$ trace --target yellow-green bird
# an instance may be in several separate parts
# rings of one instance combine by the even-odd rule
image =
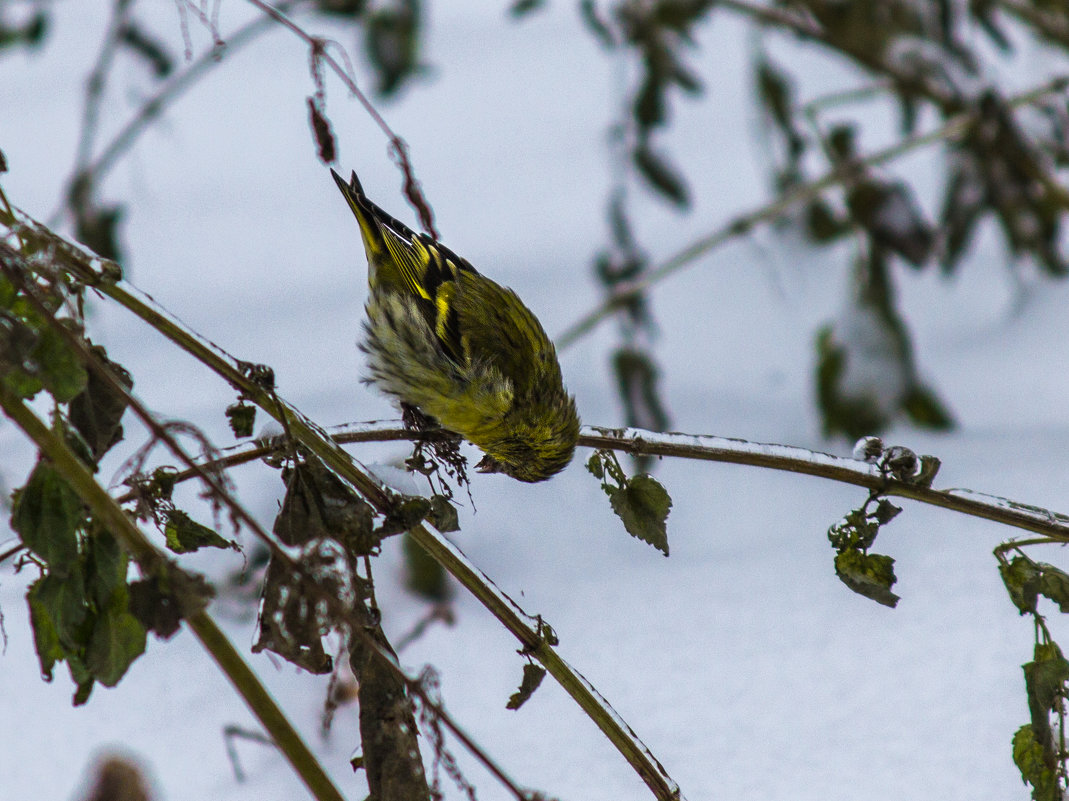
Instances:
[[[427,235],[416,233],[368,200],[354,172],[348,184],[332,169],[332,175],[358,221],[368,262],[369,296],[366,305],[365,338],[361,345],[368,357],[370,379],[383,392],[437,420],[443,428],[454,431],[481,448],[486,455],[476,467],[480,472],[502,472],[524,482],[542,482],[563,469],[571,461],[581,427],[573,398],[565,390],[555,348],[537,319],[515,293],[477,272],[470,263]]]

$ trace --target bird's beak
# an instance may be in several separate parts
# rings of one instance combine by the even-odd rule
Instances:
[[[498,461],[488,454],[486,454],[475,467],[475,471],[482,473],[498,473],[503,472],[502,466]]]

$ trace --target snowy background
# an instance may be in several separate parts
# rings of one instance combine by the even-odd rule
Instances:
[[[662,461],[656,472],[673,496],[669,560],[625,534],[579,456],[569,470],[549,483],[528,487],[499,476],[476,476],[457,542],[512,598],[554,625],[563,655],[605,695],[692,799],[959,799],[1028,797],[1011,759],[1010,737],[1028,718],[1020,664],[1031,659],[1032,628],[1005,596],[990,549],[1014,531],[913,503],[881,536],[880,550],[896,558],[900,608],[888,610],[849,592],[835,577],[825,529],[864,498],[864,491],[810,478],[727,465]],[[324,425],[394,416],[387,402],[362,386],[356,339],[365,291],[365,263],[354,221],[313,149],[304,100],[312,91],[304,45],[279,29],[227,61],[174,106],[105,182],[104,195],[130,203],[123,230],[130,279],[192,327],[242,359],[273,365],[282,395]],[[588,264],[602,241],[609,168],[604,132],[617,111],[615,68],[581,27],[571,3],[556,3],[520,24],[506,22],[501,4],[451,2],[430,6],[425,59],[434,71],[381,110],[407,142],[445,243],[525,298],[553,335],[600,300]],[[248,782],[235,781],[221,731],[230,724],[256,729],[256,722],[188,632],[150,646],[114,691],[97,686],[85,708],[71,708],[72,683],[61,665],[52,684],[41,681],[23,596],[35,571],[14,572],[0,566],[0,609],[8,639],[0,663],[0,799],[80,799],[92,760],[105,751],[129,753],[147,769],[159,799],[293,799],[306,792],[277,753],[253,742],[236,744]],[[967,487],[1067,511],[1069,284],[1011,283],[997,236],[989,235],[954,282],[895,269],[920,363],[961,423],[954,433],[935,437],[901,427],[885,438],[943,459],[938,487]],[[822,440],[812,398],[813,333],[846,302],[844,253],[813,253],[763,231],[714,253],[653,292],[664,384],[675,429],[847,452],[848,445]],[[519,713],[503,709],[522,674],[515,641],[470,596],[458,591],[454,627],[434,626],[400,655],[412,674],[429,662],[440,671],[445,706],[518,782],[567,801],[649,799],[642,782],[551,678]],[[639,236],[658,261],[768,197],[761,122],[749,99],[747,29],[715,14],[694,52],[695,69],[708,82],[705,100],[678,106],[668,140],[693,185],[694,210],[682,217],[655,200],[639,200]],[[56,5],[46,47],[7,54],[0,63],[0,145],[11,169],[2,184],[10,200],[42,219],[56,207],[75,152],[84,81],[105,26],[100,3]],[[136,392],[159,415],[193,421],[222,445],[232,441],[222,410],[234,397],[224,384],[120,309],[95,306],[92,333],[137,378]],[[217,604],[215,615],[307,738],[348,798],[363,799],[367,784],[347,763],[359,740],[354,706],[341,709],[328,739],[317,733],[326,680],[253,654],[254,620],[234,604]],[[384,138],[336,80],[328,79],[328,112],[339,138],[341,172],[356,168],[371,198],[412,224]],[[587,424],[621,423],[606,357],[616,338],[610,323],[562,354],[563,373]],[[392,542],[378,565],[378,593],[391,639],[407,632],[427,608],[400,588],[400,543]],[[119,61],[102,130],[105,141],[150,87],[142,71]],[[236,473],[242,499],[268,525],[282,491],[276,472],[249,465]],[[9,489],[22,483],[33,457],[12,425],[0,419],[0,478]],[[142,3],[138,13],[182,51],[174,3]],[[481,799],[505,798],[507,793],[453,744]],[[241,556],[217,552],[188,563],[216,578],[241,569]],[[808,88],[833,88],[847,79],[814,59]],[[222,6],[223,34],[252,12],[233,0]],[[403,447],[357,450],[362,461],[391,461]],[[1023,60],[1028,82],[1047,69],[1038,53]],[[923,174],[929,153],[898,165]],[[211,40],[193,25],[198,55]],[[1054,633],[1067,643],[1069,628],[1054,617]],[[318,18],[313,32],[338,32]],[[142,434],[128,421],[128,442]]]

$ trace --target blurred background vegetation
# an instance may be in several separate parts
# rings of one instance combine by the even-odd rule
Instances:
[[[954,425],[954,412],[940,397],[938,375],[923,376],[896,281],[907,270],[951,275],[995,262],[1017,281],[1061,281],[1068,271],[1063,224],[1069,201],[1065,177],[1069,145],[1069,5],[1059,0],[809,0],[757,3],[728,0],[569,0],[605,59],[620,67],[615,106],[620,110],[604,137],[611,179],[600,215],[588,228],[606,232],[589,266],[603,290],[603,301],[565,332],[558,344],[565,348],[609,319],[618,332],[608,356],[626,425],[657,431],[670,429],[671,390],[651,344],[673,321],[657,317],[649,297],[653,287],[730,241],[752,235],[761,226],[829,262],[846,261],[849,303],[812,333],[812,394],[826,436],[853,439],[905,422],[941,430]],[[89,66],[79,146],[60,207],[51,220],[102,256],[123,262],[127,200],[103,192],[104,178],[171,102],[214,68],[224,50],[234,51],[281,24],[265,15],[224,36],[218,26],[219,3],[177,1],[186,52],[175,52],[172,29],[156,29],[142,19],[136,0],[116,0],[100,8],[111,19],[96,62]],[[720,14],[747,21],[751,34],[748,52],[752,103],[764,122],[768,201],[723,221],[701,240],[674,243],[676,255],[655,261],[635,222],[640,199],[654,198],[683,216],[694,201],[695,169],[672,149],[674,113],[684,104],[710,103],[705,90],[717,79],[693,67],[703,27]],[[353,56],[364,60],[374,76],[372,101],[381,108],[436,67],[425,51],[429,8],[418,0],[290,0],[273,6],[311,31],[324,18],[349,30]],[[25,48],[49,56],[49,30],[65,7],[47,1],[0,4],[0,58]],[[115,138],[100,145],[99,121],[112,112],[104,88],[119,58],[141,70],[158,90],[138,100],[137,112]],[[315,146],[322,162],[336,163],[333,126],[324,98],[325,42],[313,40],[313,91],[307,102]],[[449,591],[438,565],[408,542],[412,585],[423,597],[442,602]],[[855,86],[833,94],[814,94],[805,89],[807,73],[823,60],[851,73]],[[434,222],[404,155],[403,141],[392,139],[394,153],[408,173],[407,193],[426,229]],[[521,27],[554,0],[519,0],[484,12],[505,15]],[[913,175],[898,169],[900,158],[923,148],[938,152],[936,174]],[[189,32],[196,25],[212,31],[215,48],[195,56]],[[176,514],[165,521],[175,539],[206,535]],[[115,428],[88,434],[80,428],[95,455],[115,443]],[[891,132],[872,105],[894,108],[897,123]],[[42,493],[56,489],[44,470],[37,478]],[[112,574],[124,574],[126,562],[113,560]],[[318,664],[330,661],[321,650],[311,655]]]
[[[670,427],[669,404],[651,343],[658,325],[648,301],[649,287],[726,242],[765,224],[831,259],[850,261],[850,304],[814,333],[813,392],[825,434],[852,438],[879,432],[898,419],[937,429],[952,427],[955,415],[939,398],[937,375],[929,383],[919,375],[909,324],[896,292],[895,265],[951,276],[981,259],[997,262],[1013,273],[1059,280],[1068,272],[1062,223],[1069,201],[1063,172],[1069,158],[1069,123],[1064,76],[1069,74],[1069,6],[1055,0],[805,0],[761,4],[731,0],[577,0],[576,11],[606,57],[623,65],[618,115],[606,137],[613,175],[604,207],[606,239],[590,267],[605,291],[605,304],[566,333],[559,344],[565,347],[610,315],[619,325],[618,347],[609,355],[626,424],[658,431]],[[684,247],[667,263],[653,264],[631,221],[636,193],[649,193],[686,215],[692,195],[688,164],[675,158],[671,145],[673,109],[682,103],[700,103],[711,78],[691,67],[700,27],[719,14],[741,17],[752,27],[749,67],[754,105],[762,110],[768,142],[769,204],[725,223],[713,236]],[[275,24],[263,18],[222,39],[217,27],[218,4],[178,2],[187,53],[173,53],[166,34],[143,23],[134,0],[114,0],[109,35],[89,78],[81,142],[61,211],[78,239],[102,255],[121,261],[125,201],[100,192],[101,180],[166,104],[212,67],[212,53],[193,61],[188,27],[200,23],[212,29],[217,48],[242,46]],[[424,45],[428,7],[418,0],[296,0],[276,6],[285,14],[323,16],[347,25],[373,75],[376,102],[384,103],[431,72]],[[119,54],[131,57],[161,88],[145,102],[128,134],[97,150],[95,130],[108,71]],[[63,6],[30,2],[0,6],[0,56],[17,48],[48,49],[50,24]],[[928,214],[911,177],[889,171],[897,158],[921,147],[938,148],[941,201],[935,214]],[[799,49],[856,73],[856,90],[806,97],[797,87],[812,64],[786,55]],[[873,103],[894,104],[898,118],[895,142],[866,152]],[[321,79],[309,103],[323,161],[335,159]],[[544,10],[551,0],[518,0],[501,9],[518,25]],[[982,230],[997,228],[1002,247],[975,254]],[[1024,65],[1017,58],[1023,47],[1034,56]],[[1037,74],[1035,48],[1043,53],[1043,69]]]

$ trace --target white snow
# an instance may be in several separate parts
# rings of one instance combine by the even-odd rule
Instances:
[[[1011,759],[1010,737],[1029,717],[1020,665],[1031,658],[1032,624],[1018,615],[1001,584],[991,549],[1017,531],[913,503],[881,533],[875,550],[895,556],[901,603],[892,611],[853,594],[835,579],[826,528],[867,497],[865,490],[794,474],[726,464],[665,459],[655,469],[673,497],[668,559],[624,533],[580,453],[565,474],[538,486],[477,474],[455,538],[467,557],[530,615],[541,614],[561,638],[559,651],[610,703],[691,799],[935,800],[1028,797]],[[131,280],[189,325],[237,357],[274,367],[280,394],[324,427],[391,416],[390,404],[360,383],[363,362],[355,346],[365,297],[365,263],[356,226],[315,152],[307,121],[308,58],[297,39],[278,30],[225,62],[172,107],[105,182],[105,198],[131,202],[122,229]],[[559,2],[519,24],[504,21],[503,4],[432,3],[427,58],[434,72],[380,109],[405,139],[447,245],[525,298],[551,333],[561,331],[600,300],[588,263],[606,239],[606,128],[615,109],[613,66],[582,29],[572,4]],[[277,801],[306,797],[302,786],[276,752],[252,741],[235,742],[248,781],[236,782],[224,747],[223,727],[258,725],[188,631],[150,646],[115,690],[97,688],[86,707],[71,708],[72,685],[62,665],[51,685],[41,681],[23,595],[36,572],[0,567],[0,605],[8,641],[0,662],[0,798],[80,799],[94,755],[119,748],[145,764],[159,798]],[[1068,283],[1040,285],[1022,299],[1004,286],[998,237],[986,236],[955,281],[894,269],[920,370],[942,393],[962,427],[939,437],[899,427],[884,439],[944,460],[937,483],[1069,512]],[[822,441],[813,405],[814,333],[846,293],[849,254],[843,248],[798,254],[764,230],[718,251],[653,291],[651,305],[662,330],[655,347],[674,429],[849,454],[850,443]],[[433,625],[399,656],[412,676],[429,662],[439,670],[446,708],[520,783],[566,801],[650,799],[639,777],[550,677],[518,713],[503,709],[523,672],[516,641],[469,594],[457,591],[455,626]],[[714,15],[692,57],[707,86],[704,100],[677,103],[665,145],[691,177],[695,204],[686,217],[636,191],[637,234],[655,263],[768,197],[746,74],[750,37],[736,21]],[[56,207],[75,149],[83,86],[105,23],[100,4],[49,5],[55,25],[43,51],[5,55],[0,86],[0,144],[11,171],[0,178],[7,197],[41,219]],[[94,337],[135,375],[138,395],[161,416],[194,421],[222,446],[232,442],[223,412],[234,392],[121,309],[96,302],[91,319]],[[326,681],[249,650],[254,638],[253,606],[225,598],[212,610],[306,738],[348,798],[363,799],[367,784],[347,763],[360,738],[354,706],[339,709],[329,739],[317,733]],[[403,220],[413,224],[382,136],[336,81],[328,78],[327,110],[339,140],[342,172],[354,167],[371,197]],[[614,336],[611,322],[562,354],[562,368],[587,424],[620,423],[608,362]],[[428,610],[402,589],[400,542],[390,542],[377,565],[377,592],[390,638],[400,639]],[[269,527],[283,489],[276,472],[253,462],[234,471],[240,496]],[[118,129],[151,82],[123,56],[115,72],[101,142]],[[33,457],[12,425],[0,418],[0,479],[8,489],[22,484]],[[183,44],[172,3],[136,6],[180,55]],[[184,562],[220,581],[243,566],[240,554],[194,554]],[[451,740],[450,745],[482,799],[506,798],[505,792]],[[804,55],[792,62],[826,88],[857,85],[834,67]],[[395,461],[407,448],[390,443],[348,447],[365,465]],[[221,6],[224,34],[251,12],[234,0]],[[317,19],[308,26],[353,45],[353,35]],[[1051,608],[1053,634],[1067,646],[1069,629]],[[100,472],[108,482],[123,460],[116,455]],[[1036,555],[1066,568],[1061,550]],[[211,39],[193,25],[198,55]],[[131,421],[128,445],[145,436]],[[195,504],[191,486],[177,500]],[[862,386],[888,379],[856,376]]]

